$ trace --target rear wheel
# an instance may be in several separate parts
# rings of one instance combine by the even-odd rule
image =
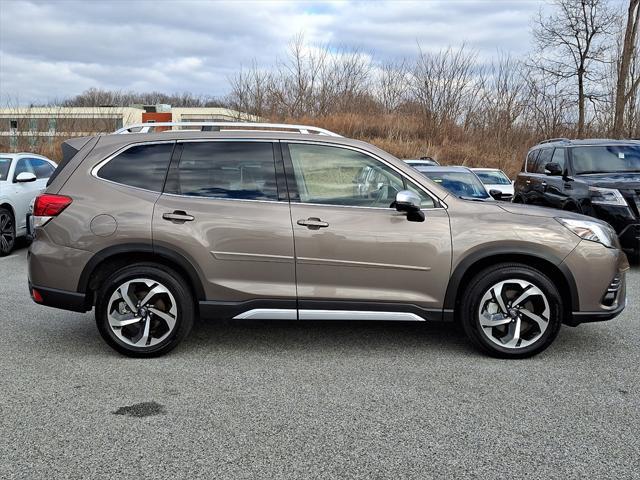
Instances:
[[[0,207],[0,256],[5,256],[10,254],[14,249],[16,238],[15,221],[13,215],[9,210]]]
[[[523,358],[532,356],[546,349],[553,341],[557,335],[562,321],[562,301],[556,287],[548,277],[536,269],[520,264],[501,264],[485,269],[473,278],[461,305],[461,316],[465,332],[475,345],[490,355],[503,358]]]
[[[185,282],[175,271],[163,266],[151,264],[137,264],[120,269],[108,278],[99,292],[96,305],[96,322],[102,338],[113,348],[126,355],[136,357],[147,357],[158,356],[171,351],[189,332],[193,324],[194,314],[194,301],[192,295]]]

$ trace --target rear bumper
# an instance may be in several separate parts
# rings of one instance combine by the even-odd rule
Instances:
[[[38,304],[51,307],[70,311],[81,312],[87,312],[92,308],[87,298],[86,294],[36,286],[29,283],[29,292],[32,299]]]

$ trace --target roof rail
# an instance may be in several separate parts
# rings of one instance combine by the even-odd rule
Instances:
[[[562,137],[558,137],[560,138],[553,138],[544,140],[540,142],[539,143],[539,144],[543,144],[560,141],[570,141],[570,139]]]
[[[318,127],[299,125],[268,123],[232,122],[201,122],[197,121],[191,122],[188,121],[184,122],[168,122],[142,123],[130,125],[122,128],[115,131],[114,134],[143,133],[147,133],[158,127],[170,127],[171,131],[175,127],[200,127],[199,131],[219,131],[223,129],[232,131],[275,130],[291,130],[296,131],[301,134],[314,134],[341,137],[338,134]],[[195,130],[192,128],[184,128],[181,130]]]

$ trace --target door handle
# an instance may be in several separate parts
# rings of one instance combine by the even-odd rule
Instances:
[[[162,219],[178,223],[183,223],[189,221],[194,221],[195,217],[186,213],[186,212],[177,210],[171,213],[165,213],[162,215]]]
[[[310,229],[316,229],[328,227],[329,223],[321,220],[321,219],[315,217],[311,217],[307,219],[301,219],[297,221],[298,226],[299,225],[308,227]]]

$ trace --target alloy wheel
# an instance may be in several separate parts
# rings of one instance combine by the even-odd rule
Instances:
[[[146,348],[154,346],[165,340],[174,330],[177,320],[177,305],[174,297],[167,287],[155,280],[144,278],[137,278],[125,282],[115,289],[109,300],[107,311],[108,323],[115,336],[121,341],[130,346],[141,348]]]
[[[8,254],[13,248],[15,241],[15,233],[13,221],[12,216],[8,213],[2,212],[0,215],[0,251],[5,254]]]
[[[516,279],[509,279],[498,283],[489,288],[483,296],[480,303],[478,314],[482,332],[490,341],[502,347],[512,349],[524,348],[538,341],[548,328],[551,310],[546,296],[539,287],[528,281]]]

